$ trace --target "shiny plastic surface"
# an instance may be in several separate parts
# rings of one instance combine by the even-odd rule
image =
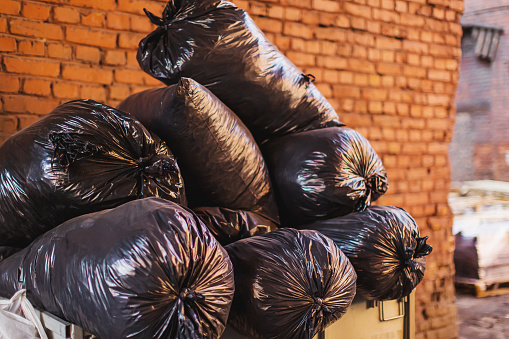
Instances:
[[[413,218],[403,209],[391,206],[372,206],[361,212],[352,213],[346,216],[316,222],[302,227],[320,232],[334,241],[350,260],[357,273],[357,290],[359,294],[368,299],[383,300],[389,300],[401,298],[410,294],[423,278],[426,266],[425,256],[432,252],[432,247],[426,244],[427,237],[420,238],[418,227]]]
[[[354,130],[343,127],[332,127],[323,129],[298,133],[278,138],[266,144],[263,150],[279,202],[279,208],[282,224],[291,227],[319,220],[348,214],[354,211],[361,211],[387,191],[388,185],[387,175],[380,159],[367,140],[360,134]]]
[[[186,193],[190,207],[203,206],[215,206],[256,212],[277,223],[279,221],[276,203],[267,167],[260,151],[250,132],[237,116],[208,90],[192,79],[182,78],[177,84],[165,88],[151,89],[131,95],[118,105],[119,109],[129,112],[138,119],[148,128],[164,140],[177,157],[186,186]]]
[[[182,178],[175,159],[162,141],[148,132],[139,122],[126,113],[90,100],[81,100],[64,103],[38,121],[7,139],[0,147],[0,246],[24,247],[37,236],[67,220],[79,215],[117,206],[133,199],[152,196],[162,197],[182,204],[186,204]]]
[[[350,262],[331,240],[316,231],[302,231],[286,228],[263,235],[240,240],[225,247],[233,263],[235,279],[235,293],[228,324],[238,332],[251,338],[267,338],[310,339],[342,316],[350,305],[355,295],[356,274]]]
[[[221,245],[226,245],[241,239],[258,235],[262,235],[278,228],[272,221],[252,212],[239,210],[234,210],[218,207],[199,207],[192,210],[198,216],[214,235]]]
[[[161,18],[146,12],[152,22],[159,27],[140,42],[137,58],[140,65],[143,70],[168,85],[177,83],[181,77],[189,77],[204,85],[241,118],[259,142],[277,135],[332,126],[342,126],[335,111],[312,82],[313,76],[304,74],[271,43],[245,11],[238,8],[231,2],[212,0],[170,0]]]
[[[0,296],[9,296],[19,289],[18,275],[27,291],[28,299],[36,306],[83,328],[89,332],[105,339],[128,338],[177,338],[181,339],[218,338],[224,330],[233,296],[234,288],[232,265],[225,250],[217,242],[205,226],[188,210],[174,203],[156,198],[148,198],[130,202],[113,209],[81,216],[66,222],[43,235],[23,250],[0,262]]]

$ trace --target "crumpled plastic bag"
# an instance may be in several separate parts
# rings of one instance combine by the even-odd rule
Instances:
[[[224,330],[234,292],[233,272],[231,263],[226,252],[199,219],[188,210],[174,203],[157,198],[147,198],[129,202],[116,208],[81,216],[70,220],[44,234],[23,250],[0,262],[0,296],[12,295],[18,288],[19,276],[27,291],[27,296],[34,305],[72,323],[101,338],[177,338],[181,339],[218,338]]]
[[[20,290],[7,300],[0,298],[0,338],[5,339],[30,339],[37,338],[48,339],[42,324],[35,311],[32,305],[28,300],[26,296],[26,290]]]
[[[221,245],[226,245],[247,237],[262,235],[277,229],[277,226],[271,221],[255,213],[248,211],[234,210],[218,207],[199,207],[192,210],[209,229]]]
[[[262,150],[266,159],[278,199],[280,216],[282,225],[292,227],[319,220],[348,214],[354,211],[362,211],[387,191],[388,187],[387,175],[380,159],[367,140],[357,131],[344,127],[332,127],[323,129],[292,134],[275,139],[266,144]]]
[[[190,207],[205,206],[217,206],[237,210],[245,210],[261,214],[275,223],[279,222],[277,207],[267,167],[260,151],[250,132],[237,116],[208,90],[192,79],[183,78],[176,84],[165,88],[151,89],[131,95],[118,105],[119,109],[129,112],[167,143],[178,159],[186,187],[186,194]]]
[[[357,292],[367,299],[384,300],[390,300],[402,298],[410,294],[423,278],[426,267],[426,256],[431,253],[432,247],[426,243],[427,237],[420,237],[419,229],[413,218],[402,208],[390,206],[372,206],[361,212],[357,212],[341,217],[325,220],[302,226],[303,228],[315,230],[332,239],[350,260],[357,274]]]
[[[204,85],[241,118],[259,142],[269,138],[293,132],[342,125],[335,111],[312,82],[315,77],[304,74],[271,43],[245,11],[236,7],[232,2],[213,0],[170,0],[160,18],[145,10],[148,17],[158,27],[140,42],[137,57],[141,69],[168,85],[177,83],[181,77],[189,77]]]
[[[228,323],[233,329],[250,338],[267,338],[310,339],[343,316],[355,296],[356,274],[350,262],[331,240],[316,231],[300,231],[286,227],[263,235],[240,240],[225,247],[233,263],[235,279],[235,293]]]
[[[39,235],[67,220],[79,215],[113,207],[134,199],[155,196],[186,204],[182,178],[176,160],[163,142],[154,136],[130,115],[92,100],[78,100],[63,104],[33,124],[10,137],[0,146],[0,246],[24,247]]]

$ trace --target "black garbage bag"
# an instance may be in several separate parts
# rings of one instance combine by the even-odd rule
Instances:
[[[234,288],[232,265],[225,250],[214,238],[205,226],[188,210],[174,203],[158,198],[147,198],[129,202],[116,208],[81,216],[68,221],[44,234],[23,250],[0,262],[0,296],[10,296],[20,288],[26,288],[28,299],[37,307],[82,327],[89,332],[101,338],[177,338],[181,339],[218,338],[224,330],[233,296]]]
[[[423,278],[426,266],[425,256],[431,253],[432,247],[426,244],[427,237],[421,238],[418,227],[413,218],[403,209],[391,206],[372,206],[361,212],[352,213],[346,216],[319,221],[302,227],[318,231],[333,240],[336,245],[343,251],[350,260],[357,274],[357,292],[367,299],[384,300],[389,300],[401,298],[410,294]]]
[[[204,85],[240,117],[249,128],[259,142],[273,136],[294,132],[333,126],[341,126],[336,113],[332,107],[312,83],[313,76],[304,74],[283,55],[265,36],[245,11],[238,8],[231,2],[216,0],[169,0],[161,19],[145,10],[150,20],[159,27],[140,42],[137,56],[139,64],[143,70],[168,85],[177,83],[181,77],[189,77]]]
[[[258,235],[262,235],[277,229],[277,226],[270,220],[250,211],[234,210],[218,207],[199,207],[192,210],[208,228],[219,242],[223,246],[239,240],[245,238]]]
[[[164,140],[177,157],[186,186],[186,194],[190,207],[205,206],[215,206],[256,212],[277,223],[279,221],[276,203],[267,167],[260,151],[250,132],[235,114],[209,91],[192,79],[182,78],[177,84],[165,88],[151,89],[129,96],[118,105],[119,109],[129,112],[142,122],[146,127]]]
[[[302,231],[286,228],[263,235],[240,240],[225,247],[233,263],[235,279],[235,293],[228,323],[236,331],[251,338],[267,338],[310,339],[342,316],[350,305],[355,295],[356,274],[351,264],[345,256],[330,239],[315,231]]]
[[[282,225],[293,227],[320,219],[325,219],[337,216],[345,215],[354,211],[361,211],[387,191],[388,187],[387,175],[380,159],[367,140],[359,133],[354,130],[343,127],[334,127],[292,134],[275,139],[265,145],[263,150],[279,202],[279,211]]]
[[[133,199],[152,196],[168,199],[181,204],[186,204],[182,178],[175,159],[162,141],[148,132],[139,122],[126,113],[90,100],[79,100],[63,104],[38,121],[7,139],[0,148],[0,245],[24,247],[39,235],[67,220],[79,215],[117,206]]]

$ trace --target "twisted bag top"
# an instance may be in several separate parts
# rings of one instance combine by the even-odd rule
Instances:
[[[310,339],[344,315],[355,295],[356,274],[350,262],[330,239],[315,231],[302,231],[286,228],[262,235],[240,240],[225,247],[233,263],[235,279],[235,293],[228,324],[240,333],[251,338],[269,338]]]
[[[140,42],[137,56],[139,64],[143,70],[168,85],[177,83],[181,77],[189,77],[204,85],[241,118],[259,142],[277,135],[332,126],[341,126],[336,113],[332,107],[312,83],[313,76],[304,74],[283,55],[265,36],[245,11],[238,8],[231,2],[212,0],[170,0],[167,5],[161,19],[146,11],[151,21],[159,27]]]
[[[105,339],[142,338],[168,338],[189,339],[218,338],[224,330],[233,296],[234,288],[232,265],[225,250],[217,242],[205,226],[188,210],[174,203],[156,198],[148,198],[133,201],[112,209],[85,215],[72,219],[44,234],[23,250],[0,262],[0,296],[9,297],[19,288],[19,279],[27,292],[28,299],[36,306],[82,327],[90,333]]]
[[[387,175],[380,159],[367,140],[359,133],[354,130],[344,127],[332,127],[323,129],[292,134],[275,139],[264,145],[263,150],[275,188],[278,197],[280,217],[283,225],[291,227],[296,227],[302,224],[363,210],[387,191],[388,187]]]
[[[260,151],[250,132],[235,114],[207,89],[192,79],[182,78],[178,83],[165,88],[151,89],[131,95],[121,102],[118,107],[132,114],[167,143],[178,159],[186,185],[186,194],[190,207],[215,206],[256,212],[278,224],[279,220],[274,194],[267,167]]]
[[[90,100],[80,100],[64,103],[38,121],[7,139],[0,147],[0,245],[24,247],[40,234],[75,216],[112,207],[137,198],[153,196],[165,198],[182,204],[186,204],[182,179],[175,159],[162,141],[148,132],[140,123],[128,114]]]
[[[357,273],[357,289],[358,293],[368,299],[387,300],[402,298],[410,294],[423,278],[426,266],[425,256],[431,253],[432,247],[426,244],[427,237],[420,238],[418,227],[413,218],[403,209],[391,206],[372,206],[361,212],[357,212],[341,217],[319,221],[303,227],[315,230],[331,238],[350,260]]]

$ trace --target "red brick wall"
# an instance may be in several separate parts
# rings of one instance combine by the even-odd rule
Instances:
[[[462,158],[456,159],[456,153],[451,155],[456,166],[453,170],[454,180],[472,180],[487,179],[509,181],[509,161],[505,160],[509,149],[509,108],[509,84],[507,80],[509,57],[509,8],[506,0],[465,0],[465,11],[462,21],[466,23],[499,27],[505,32],[501,35],[495,60],[491,62],[481,60],[475,56],[475,41],[467,35],[464,39],[463,56],[461,63],[461,70],[456,98],[456,102],[459,109],[470,114],[471,125],[458,131],[457,135],[463,134],[468,135],[473,139],[473,158],[466,159]],[[473,171],[467,175],[465,172],[468,167],[473,167]],[[461,152],[461,144],[458,140],[457,149]]]
[[[140,70],[136,60],[136,51],[139,40],[152,30],[152,26],[143,13],[143,7],[158,13],[162,11],[165,1],[99,0],[57,0],[35,1],[1,0],[0,9],[0,109],[0,142],[13,133],[29,125],[61,103],[74,99],[89,98],[112,105],[132,93],[150,87],[159,86],[160,82],[153,79]]]
[[[417,289],[417,338],[452,338],[457,336],[453,276],[451,214],[447,201],[450,182],[448,150],[455,115],[454,96],[457,84],[461,34],[460,17],[463,7],[463,0],[334,0],[277,0],[255,1],[236,0],[236,4],[248,11],[266,34],[296,65],[317,77],[316,84],[338,111],[340,119],[366,136],[384,161],[390,181],[390,190],[379,202],[404,207],[415,217],[424,235],[428,235],[435,251],[429,258],[425,279]],[[3,0],[0,10],[0,38],[2,49],[0,83],[1,101],[0,132],[4,137],[27,125],[63,101],[78,98],[93,98],[112,105],[134,91],[159,84],[139,71],[135,59],[136,44],[152,26],[140,15],[143,5],[155,13],[161,13],[163,1],[103,0],[68,0],[64,5],[49,1],[27,1]]]

